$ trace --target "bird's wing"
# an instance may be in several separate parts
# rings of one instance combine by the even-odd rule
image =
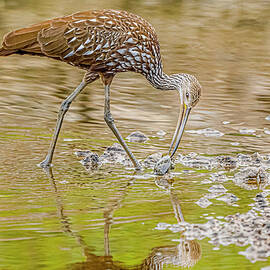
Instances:
[[[96,71],[105,68],[105,63],[116,50],[124,44],[127,39],[122,27],[118,26],[116,21],[112,19],[106,20],[99,16],[99,17],[89,14],[79,13],[73,15],[70,21],[62,25],[59,23],[53,24],[49,27],[41,30],[38,35],[38,40],[42,52],[47,56],[55,58],[59,58],[64,61],[77,66],[94,68]]]
[[[53,19],[37,24],[10,32],[4,37],[3,44],[3,48],[6,52],[15,53],[43,55],[65,61],[73,65],[90,66],[95,63],[96,67],[109,57],[109,53],[122,44],[126,38],[122,25],[118,23],[113,17],[107,16],[101,11],[88,11],[84,12],[79,12],[72,15]]]
[[[150,24],[140,17],[129,13],[112,10],[103,10],[97,11],[93,11],[79,12],[72,15],[46,21],[29,27],[16,30],[7,34],[3,42],[3,49],[0,54],[7,55],[12,53],[42,55],[67,62],[67,63],[94,71],[101,72],[108,70],[121,71],[121,66],[123,71],[131,70],[136,71],[134,67],[138,58],[147,56],[146,54],[156,59],[159,55],[159,48],[157,38],[154,30]]]

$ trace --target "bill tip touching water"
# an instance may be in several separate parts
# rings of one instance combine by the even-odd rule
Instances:
[[[201,87],[197,79],[192,75],[184,73],[168,75],[164,73],[157,34],[151,24],[139,16],[123,11],[109,10],[105,9],[80,12],[46,21],[24,28],[13,31],[5,35],[0,52],[0,56],[6,56],[15,54],[20,55],[26,54],[31,55],[44,56],[70,64],[86,71],[84,78],[79,85],[61,104],[53,137],[45,160],[40,163],[40,167],[50,167],[57,141],[64,117],[72,102],[87,85],[100,78],[104,84],[105,92],[104,119],[125,151],[136,169],[141,169],[141,166],[122,137],[115,124],[110,109],[110,88],[113,78],[117,73],[130,71],[142,74],[157,90],[175,90],[179,93],[182,110],[179,115],[178,123],[172,140],[169,152],[170,157],[160,163],[162,168],[171,160],[178,148],[181,139],[191,110],[198,103],[201,93]]]
[[[170,156],[168,155],[164,156],[155,164],[154,170],[154,173],[157,175],[163,175],[167,173],[172,168],[173,168],[172,160]]]

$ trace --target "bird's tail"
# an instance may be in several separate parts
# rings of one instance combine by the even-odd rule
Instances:
[[[20,29],[10,32],[5,35],[3,39],[2,48],[0,48],[0,56],[7,56],[13,54],[42,54],[41,50],[40,45],[38,41],[38,35],[39,31],[43,28],[45,28],[49,25],[47,21],[46,22],[39,24],[33,25],[29,27]]]
[[[16,52],[14,50],[10,50],[12,51],[6,49],[3,47],[1,48],[0,49],[0,56],[7,56],[12,54]]]

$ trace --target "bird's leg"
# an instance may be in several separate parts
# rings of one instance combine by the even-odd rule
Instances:
[[[104,115],[104,119],[107,124],[114,134],[124,149],[128,155],[133,164],[136,169],[141,170],[141,166],[140,165],[132,153],[129,149],[126,143],[119,132],[115,124],[114,125],[114,120],[111,114],[110,109],[110,84],[106,84],[105,87],[105,100]]]
[[[53,137],[49,148],[48,153],[44,161],[42,161],[39,165],[40,167],[45,168],[51,166],[52,159],[56,144],[65,114],[68,110],[71,103],[79,94],[86,86],[88,83],[84,78],[82,82],[80,84],[75,90],[75,91],[70,94],[62,103],[59,110],[58,115],[56,126],[55,128]]]

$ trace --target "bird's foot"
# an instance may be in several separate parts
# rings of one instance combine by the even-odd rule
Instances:
[[[138,163],[135,167],[135,169],[137,172],[141,172],[143,170],[142,166]]]
[[[44,169],[52,167],[52,164],[50,160],[46,158],[45,157],[45,161],[44,159],[40,164],[39,162],[38,166]]]
[[[133,164],[136,172],[140,172],[143,171],[143,167],[140,162],[136,159],[134,157],[134,161]]]

